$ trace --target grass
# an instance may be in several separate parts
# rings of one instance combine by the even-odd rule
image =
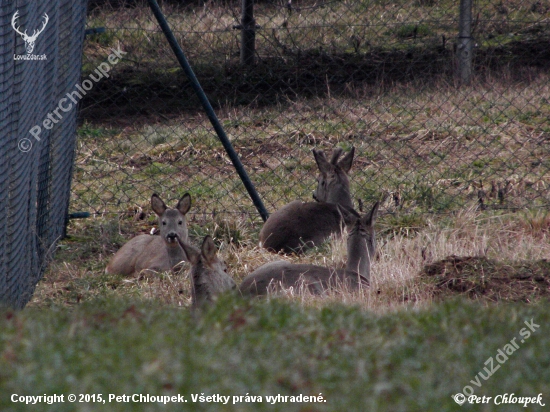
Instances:
[[[109,394],[184,395],[189,408],[200,410],[304,410],[443,411],[460,409],[450,397],[471,385],[477,395],[493,396],[509,392],[528,397],[548,393],[548,334],[543,331],[548,323],[548,264],[543,261],[550,253],[548,213],[536,208],[519,212],[473,206],[441,215],[422,214],[424,202],[434,202],[434,194],[417,187],[418,198],[396,190],[385,197],[378,228],[378,253],[372,268],[372,288],[361,294],[337,292],[318,297],[288,292],[275,300],[247,301],[227,295],[201,313],[190,312],[190,288],[186,266],[180,275],[165,274],[124,278],[102,273],[110,256],[131,236],[148,232],[155,221],[146,202],[122,203],[126,213],[114,218],[109,213],[69,223],[69,238],[60,242],[56,255],[27,308],[22,312],[0,311],[0,409],[25,411],[29,407],[9,401],[13,393],[29,395],[82,393],[101,394],[107,401]],[[205,234],[213,235],[236,282],[260,265],[279,258],[256,247],[259,224],[244,213],[201,213],[197,204],[190,218],[190,236],[196,245]],[[290,261],[340,267],[346,260],[345,241],[334,239],[300,257],[287,257]],[[519,342],[521,330],[531,320],[542,327],[530,335],[489,380],[480,379],[487,361],[514,338]],[[182,405],[134,404],[41,404],[41,410],[137,410],[181,410]],[[193,403],[191,395],[262,395],[262,403],[243,402],[226,406],[208,403]],[[267,405],[266,396],[322,395],[326,402]],[[208,145],[199,139],[187,141],[186,152],[202,165],[208,165]],[[157,146],[141,143],[152,161],[141,167],[138,156],[130,167],[136,170],[169,158],[170,150],[153,152]],[[203,185],[193,196],[200,202],[210,189],[220,197],[221,187]],[[373,160],[358,158],[353,170],[368,168],[370,161],[384,164],[376,153]],[[531,283],[513,291],[517,275],[529,275]],[[409,202],[420,204],[418,213],[395,205]],[[315,170],[305,153],[298,169]],[[460,170],[447,185],[461,186]],[[464,257],[464,266],[451,260],[450,255]],[[247,150],[273,150],[258,143]],[[517,410],[517,405],[500,405],[499,410]],[[436,137],[421,144],[441,143]],[[293,140],[306,138],[305,134],[292,135]],[[90,151],[92,157],[100,155],[96,148]],[[349,145],[349,140],[328,142]],[[118,182],[118,178],[107,175],[103,178]],[[96,138],[88,126],[87,135]],[[476,376],[483,386],[475,386]],[[120,138],[124,131],[111,134]],[[106,159],[117,153],[104,153]]]
[[[314,186],[315,164],[310,150],[315,147],[330,150],[335,146],[356,147],[357,158],[351,173],[352,189],[356,198],[368,201],[398,192],[401,201],[395,207],[410,213],[426,212],[449,213],[478,203],[481,188],[485,191],[484,205],[493,209],[543,206],[547,203],[546,188],[550,183],[545,142],[547,134],[540,126],[540,117],[517,118],[518,107],[532,107],[533,111],[548,114],[548,105],[535,94],[548,94],[548,75],[541,75],[531,86],[495,84],[459,91],[443,84],[439,89],[428,88],[398,87],[392,92],[358,98],[302,99],[277,107],[255,108],[246,107],[221,109],[218,116],[227,124],[226,131],[270,212],[295,198],[309,199]],[[99,213],[120,211],[120,204],[134,202],[144,207],[152,191],[159,191],[167,197],[188,189],[195,199],[196,210],[207,212],[238,209],[254,213],[247,195],[207,120],[186,112],[174,119],[123,127],[85,124],[78,150],[72,209],[84,210],[92,206]],[[87,137],[92,133],[101,133],[102,138]]]
[[[499,278],[526,274],[509,270],[528,262],[542,261],[550,255],[548,215],[541,211],[512,213],[503,211],[499,213],[472,208],[450,215],[434,216],[384,212],[377,223],[378,253],[372,268],[372,289],[368,294],[357,296],[335,293],[327,296],[298,298],[308,305],[320,306],[344,300],[369,311],[382,312],[409,308],[411,304],[416,308],[425,308],[441,296],[432,286],[434,281],[421,276],[430,266],[441,267],[449,256],[470,257],[496,263],[482,265],[485,276]],[[72,221],[69,230],[70,237],[61,242],[54,261],[38,286],[30,306],[47,308],[51,306],[72,307],[81,303],[114,295],[154,301],[169,306],[188,306],[190,302],[190,288],[186,274],[188,265],[180,275],[144,276],[124,279],[103,274],[104,267],[114,252],[128,239],[139,233],[148,233],[155,222],[148,208],[133,210],[135,217],[110,220],[100,218]],[[213,236],[229,268],[229,272],[238,284],[251,271],[265,263],[282,257],[267,252],[257,246],[259,226],[250,221],[247,215],[193,215],[189,222],[189,232],[193,243],[199,244],[206,234]],[[335,238],[301,256],[285,257],[294,263],[309,263],[332,267],[344,267],[347,255],[345,240]],[[491,297],[492,290],[468,296],[481,301],[489,300],[536,301],[547,299],[547,265],[533,270],[533,279],[540,278],[539,289],[527,298],[520,293],[519,298],[503,293],[496,297]],[[479,276],[480,270],[472,270],[470,266],[452,273],[456,282]],[[468,290],[457,289],[450,292],[451,296]],[[432,271],[433,275],[443,275],[450,271]]]
[[[486,360],[514,338],[518,340],[526,321],[540,325],[498,371],[479,388],[475,387],[475,394],[491,396],[506,393],[529,396],[548,393],[550,358],[548,354],[549,336],[544,330],[550,318],[544,305],[510,305],[486,307],[460,301],[451,301],[424,309],[383,314],[365,312],[355,306],[336,304],[317,309],[305,307],[291,301],[247,302],[225,296],[201,315],[193,316],[189,311],[148,302],[117,298],[98,299],[71,310],[56,308],[47,311],[30,308],[18,313],[3,311],[0,315],[1,336],[0,355],[1,406],[3,410],[27,410],[28,406],[10,403],[10,394],[102,394],[105,400],[111,394],[183,395],[193,410],[270,410],[363,411],[459,410],[450,396],[463,390],[484,368]],[[40,410],[176,410],[181,410],[182,405],[107,403],[103,404],[40,404]],[[261,396],[263,402],[230,404],[192,403],[192,394]],[[324,403],[284,403],[269,406],[265,396],[323,395]],[[501,410],[517,410],[517,405],[504,405]]]
[[[398,2],[374,1],[317,3],[308,1],[292,4],[293,10],[289,10],[276,3],[268,2],[259,2],[254,5],[254,16],[258,26],[256,38],[258,58],[270,56],[285,57],[303,51],[365,53],[374,50],[409,48],[412,38],[416,44],[429,47],[441,44],[441,36],[451,39],[456,36],[459,7],[449,0],[440,2],[403,0]],[[240,2],[229,1],[222,3],[209,3],[200,8],[193,3],[183,6],[163,4],[163,9],[189,56],[197,64],[203,63],[205,56],[199,50],[207,50],[223,65],[231,64],[238,56],[238,32],[232,28],[240,23]],[[477,38],[482,41],[486,39],[495,42],[495,36],[501,36],[499,46],[546,30],[545,19],[549,11],[542,1],[540,10],[533,12],[530,4],[505,1],[500,9],[490,2],[483,2],[475,5],[474,12],[477,16],[474,29]],[[91,13],[89,24],[93,27],[107,27],[107,33],[95,36],[94,41],[100,45],[112,43],[121,37],[129,39],[128,50],[149,56],[163,44],[149,10],[144,4],[129,8],[100,8]]]
[[[345,89],[358,82],[392,87],[392,83],[420,79],[429,83],[435,76],[452,77],[454,40],[457,34],[459,8],[456,3],[447,0],[438,3],[406,0],[398,2],[301,2],[291,11],[276,3],[262,2],[255,4],[257,66],[248,71],[238,65],[240,33],[232,27],[240,24],[240,2],[208,3],[199,8],[193,2],[181,7],[163,3],[163,10],[213,103],[221,106],[251,104],[270,105],[298,95],[312,97],[338,92],[345,93]],[[129,57],[118,66],[123,73],[97,90],[100,95],[88,96],[83,103],[92,114],[112,103],[122,103],[128,98],[137,114],[150,111],[177,112],[182,105],[189,110],[198,107],[198,102],[175,61],[148,8],[143,3],[133,7],[96,9],[90,16],[88,24],[92,27],[106,27],[106,33],[89,38],[86,53],[85,72],[92,70],[104,59],[108,48],[122,43]],[[474,6],[475,68],[481,76],[494,69],[509,69],[521,82],[525,78],[516,68],[531,64],[544,66],[547,62],[546,46],[549,34],[547,23],[549,11],[542,1],[540,11],[533,12],[530,4],[505,1],[506,13],[488,1]],[[155,106],[136,103],[136,96],[143,96],[144,88],[152,89],[155,93],[146,93],[148,99],[155,99]],[[97,107],[96,101],[101,101],[103,107]]]

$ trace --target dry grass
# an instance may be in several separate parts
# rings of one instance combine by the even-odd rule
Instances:
[[[378,254],[372,266],[371,277],[372,285],[368,290],[353,292],[341,290],[330,292],[323,296],[315,296],[302,291],[291,290],[278,295],[284,299],[297,300],[305,305],[319,307],[336,303],[352,304],[376,312],[421,308],[431,304],[435,298],[433,284],[420,276],[426,266],[435,263],[452,255],[482,257],[500,262],[536,261],[550,256],[550,247],[548,225],[534,224],[532,216],[519,214],[503,214],[499,216],[490,216],[473,209],[463,211],[445,219],[427,218],[423,228],[409,231],[396,227],[390,216],[382,216],[378,225],[379,231],[385,235],[378,237]],[[110,255],[109,252],[97,255],[82,253],[82,249],[90,248],[90,242],[80,242],[63,241],[62,249],[39,285],[30,306],[41,306],[53,304],[71,305],[100,296],[113,294],[157,301],[170,306],[190,306],[190,284],[187,276],[188,266],[184,267],[179,275],[150,275],[127,279],[103,275],[103,269]],[[335,268],[344,266],[346,259],[346,246],[344,240],[335,238],[304,256],[280,256],[267,252],[250,242],[231,243],[229,233],[235,233],[221,230],[219,224],[208,227],[197,227],[191,230],[197,244],[204,233],[210,233],[217,237],[221,255],[228,265],[230,273],[238,283],[249,273],[264,263],[279,259],[285,259],[295,263],[308,263]],[[105,237],[94,240],[97,249],[112,250],[109,240]],[[244,222],[236,222],[232,227],[245,231]],[[548,216],[542,218],[539,212],[535,222],[548,222]],[[251,233],[242,233],[238,235],[250,239]],[[470,273],[474,278],[482,273]]]

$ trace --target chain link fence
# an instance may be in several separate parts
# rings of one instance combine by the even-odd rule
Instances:
[[[0,253],[0,304],[21,308],[30,300],[36,284],[41,277],[56,242],[64,233],[69,203],[76,125],[76,105],[60,107],[60,102],[79,80],[86,13],[86,1],[65,0],[50,3],[29,1],[3,2],[0,8]]]
[[[252,3],[227,1],[187,2],[165,1],[160,5],[269,212],[294,199],[310,200],[317,170],[310,149],[356,146],[357,152],[351,175],[353,197],[366,203],[382,197],[387,211],[447,213],[472,205],[485,209],[547,208],[549,204],[550,164],[550,3],[546,0],[509,0],[473,3],[471,26],[473,54],[470,84],[464,84],[459,73],[459,6],[456,2],[427,0],[373,1],[265,1]],[[87,25],[96,32],[86,38],[83,76],[87,76],[115,47],[126,52],[124,59],[88,92],[81,103],[79,136],[72,193],[72,210],[98,213],[133,213],[146,205],[152,192],[174,200],[189,190],[193,197],[196,216],[222,213],[249,219],[259,217],[146,3],[135,1],[95,1],[90,3]],[[254,13],[243,16],[243,5]]]

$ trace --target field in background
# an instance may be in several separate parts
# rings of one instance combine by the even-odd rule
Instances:
[[[526,89],[523,83],[504,85],[501,80],[489,85],[479,85],[458,90],[445,83],[418,91],[411,85],[394,88],[390,93],[367,90],[356,98],[301,99],[266,108],[230,107],[218,110],[218,115],[269,211],[273,211],[292,199],[310,200],[315,183],[316,166],[311,153],[312,147],[329,151],[338,146],[345,148],[356,147],[357,157],[351,173],[352,195],[366,203],[385,197],[387,211],[405,213],[448,213],[483,202],[483,207],[495,209],[515,209],[527,204],[531,207],[544,206],[550,182],[550,162],[548,118],[550,114],[550,83],[548,75],[539,74]],[[254,219],[254,210],[232,165],[205,115],[200,113],[183,114],[171,120],[152,120],[146,125],[141,123],[107,126],[87,122],[80,128],[72,208],[102,213],[145,205],[151,193],[155,191],[175,199],[189,190],[194,199],[196,211],[247,213]],[[174,192],[166,192],[175,182],[181,182]],[[114,119],[124,123],[125,117]]]
[[[313,184],[311,147],[358,146],[359,158],[354,171],[354,196],[368,203],[383,197],[394,200],[394,207],[409,213],[458,211],[480,201],[485,208],[547,207],[550,170],[548,144],[550,111],[548,81],[550,27],[548,2],[508,1],[495,5],[485,1],[474,4],[474,75],[472,87],[459,87],[454,73],[457,63],[454,54],[457,33],[458,6],[456,2],[404,1],[396,2],[376,1],[292,2],[292,11],[273,1],[255,3],[257,30],[257,64],[252,67],[239,66],[239,31],[232,28],[239,23],[239,2],[188,4],[178,7],[169,2],[162,5],[169,22],[250,175],[270,211],[296,198],[309,199]],[[145,206],[153,190],[174,198],[188,190],[195,193],[195,210],[206,214],[227,212],[252,218],[257,215],[216,138],[195,94],[147,7],[137,1],[128,7],[98,8],[89,13],[88,27],[105,27],[105,32],[87,37],[84,62],[85,77],[116,47],[126,51],[125,58],[83,98],[80,115],[83,121],[73,191],[72,210],[99,213],[124,213],[126,204]]]

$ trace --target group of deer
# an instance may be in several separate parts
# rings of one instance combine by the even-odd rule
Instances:
[[[375,203],[370,211],[362,216],[354,210],[349,188],[348,174],[353,162],[354,148],[340,159],[343,150],[337,147],[328,161],[323,152],[314,149],[313,153],[320,172],[317,187],[313,195],[315,202],[294,201],[284,206],[269,217],[260,232],[260,244],[270,252],[302,253],[307,249],[320,244],[333,234],[341,234],[346,226],[348,230],[347,248],[348,256],[346,269],[333,269],[307,264],[294,264],[281,260],[264,264],[245,277],[238,289],[244,295],[264,295],[276,290],[293,288],[297,290],[306,289],[313,294],[319,294],[329,289],[340,288],[358,289],[369,286],[371,260],[374,256],[376,246],[374,224],[378,212],[379,202]],[[206,235],[199,249],[189,243],[186,216],[191,206],[191,197],[187,192],[179,201],[174,209],[169,208],[155,193],[151,199],[151,207],[159,218],[160,236],[140,235],[127,242],[114,256],[106,268],[106,272],[130,276],[144,271],[161,272],[173,271],[183,260],[191,263],[192,301],[194,307],[212,299],[217,294],[237,288],[236,282],[228,275],[226,265],[217,255],[217,250],[211,237]]]

